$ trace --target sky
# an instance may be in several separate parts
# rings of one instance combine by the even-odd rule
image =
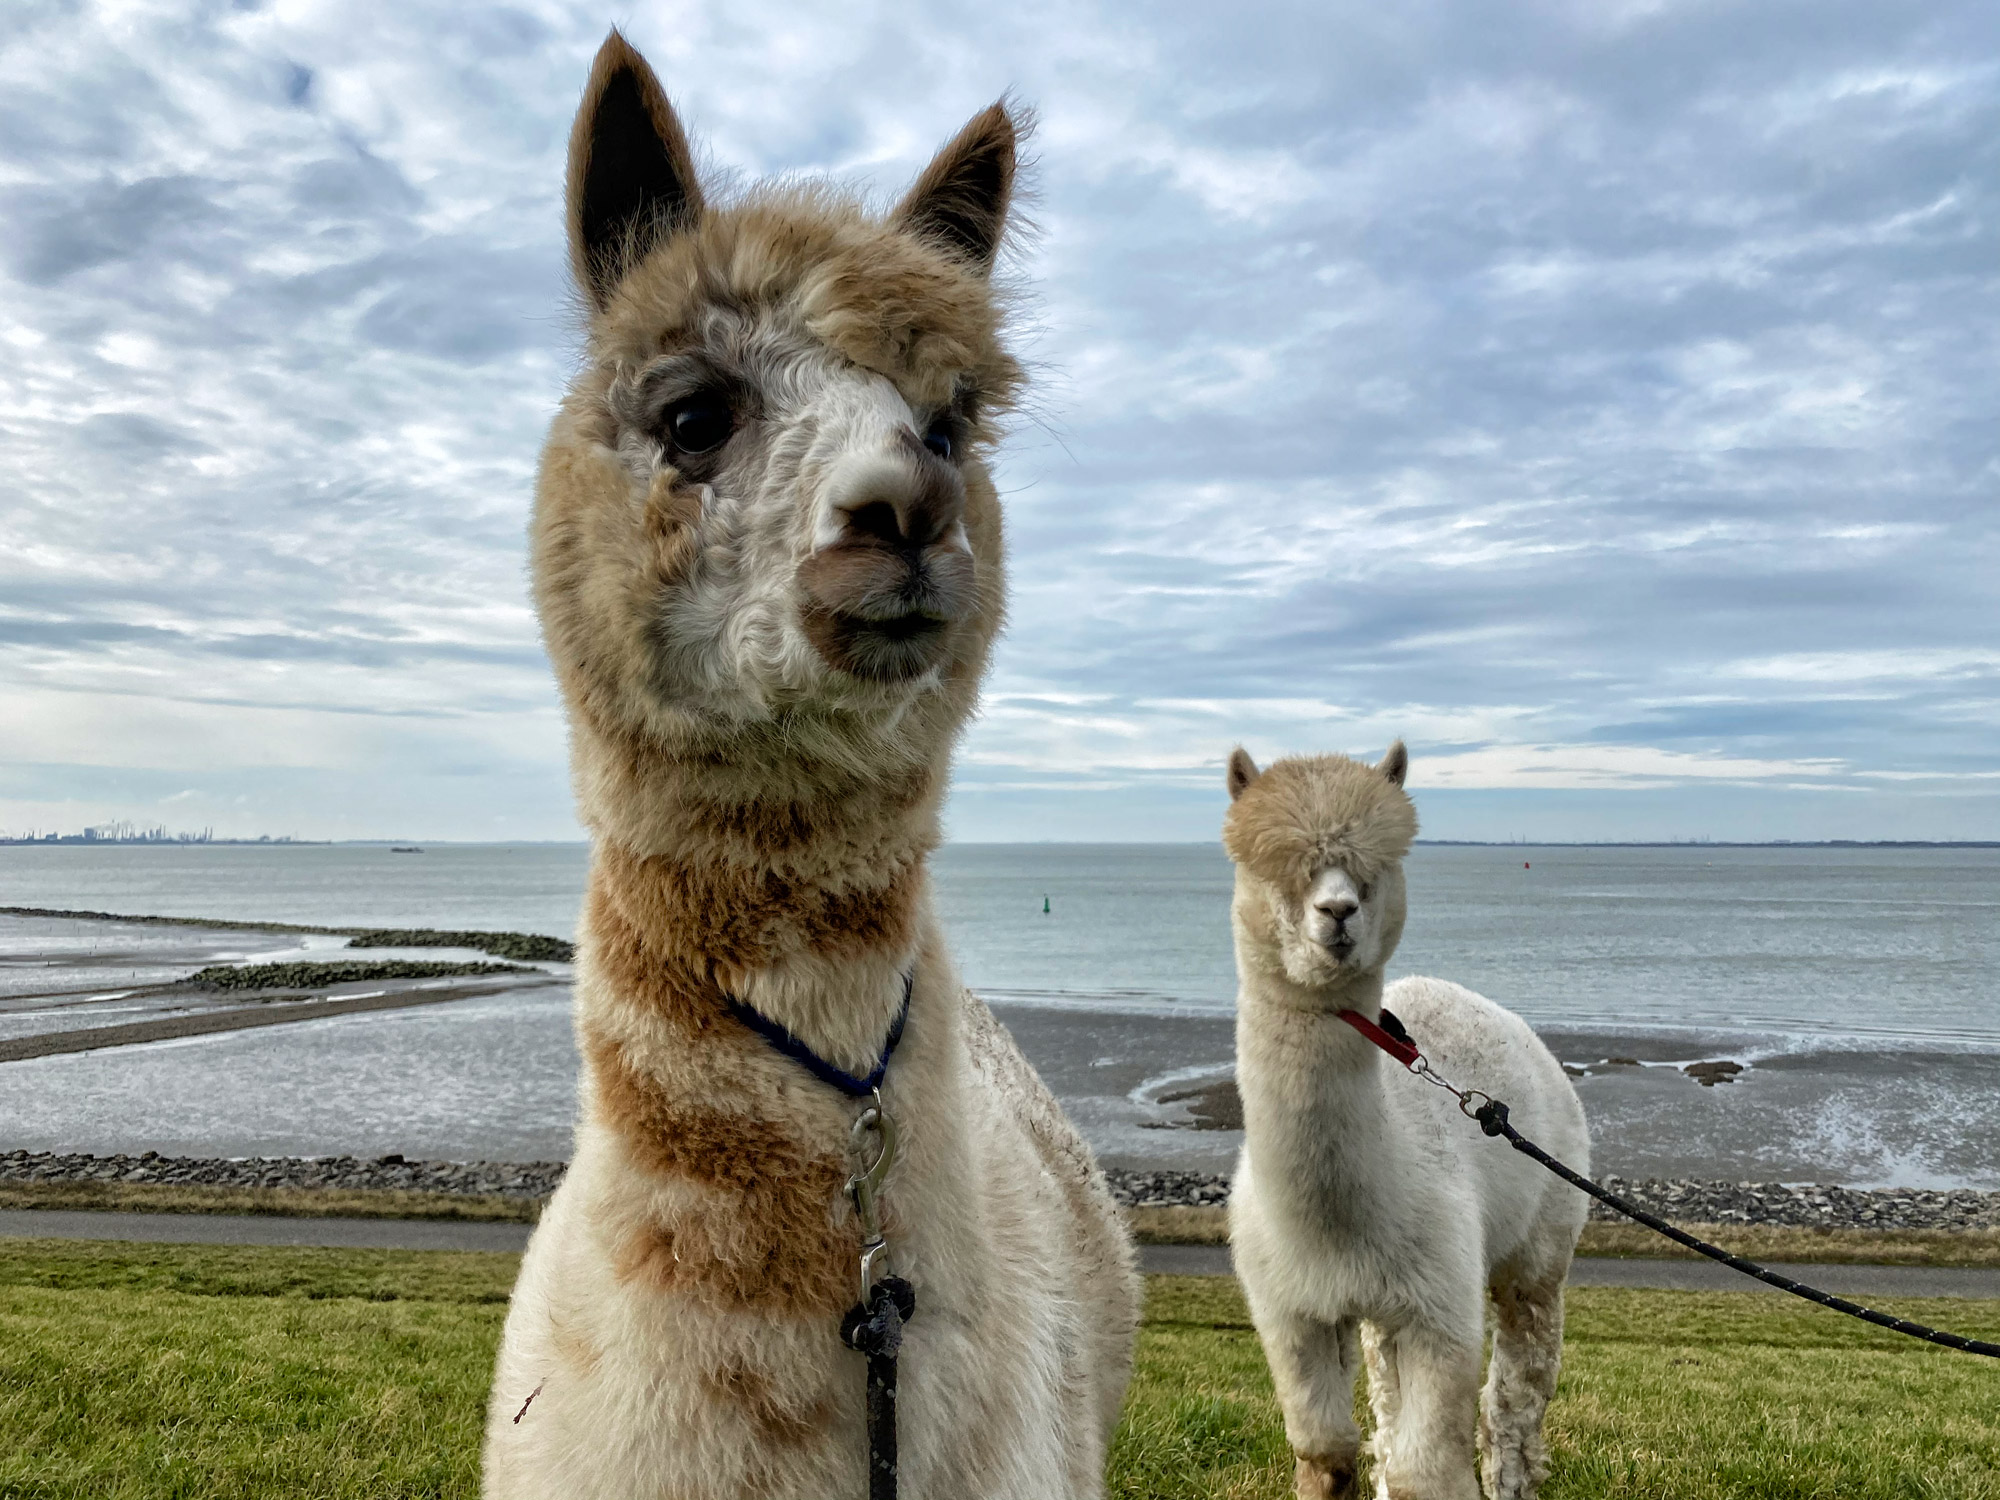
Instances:
[[[1011,545],[1011,623],[960,758],[947,823],[957,839],[1213,839],[1227,751],[1378,753],[1400,735],[1430,838],[2000,838],[2000,9],[1987,0],[1568,0],[1270,4],[710,4],[12,3],[0,10],[0,833],[132,822],[321,838],[574,839],[563,723],[525,588],[524,530],[537,448],[579,348],[561,247],[562,149],[591,56],[613,21],[651,58],[716,178],[828,173],[885,206],[965,118],[1008,89],[1038,112],[1031,234],[1005,265],[1028,292],[1017,339],[1036,384],[999,467]]]

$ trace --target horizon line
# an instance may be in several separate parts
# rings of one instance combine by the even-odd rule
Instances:
[[[426,845],[449,848],[518,847],[590,848],[591,839],[524,839],[384,838],[312,839],[289,837],[214,838],[201,840],[91,840],[0,836],[0,848],[137,849],[388,847],[397,852],[422,854]],[[1495,840],[1414,839],[1414,847],[1533,848],[1911,848],[1972,849],[2000,848],[2000,839],[1967,839],[1963,840],[1830,838],[1824,839],[1719,840],[1706,838],[1550,839],[1522,838]],[[1122,847],[1220,847],[1221,840],[1068,840],[1062,839],[970,840],[946,839],[940,847]]]

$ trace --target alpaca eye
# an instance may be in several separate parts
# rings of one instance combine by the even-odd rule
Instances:
[[[948,460],[953,458],[956,448],[950,416],[942,416],[932,423],[922,439],[924,446],[939,457]]]
[[[1363,883],[1358,888],[1358,899],[1365,903],[1370,897],[1372,886],[1367,883]]]
[[[673,449],[685,454],[703,454],[720,447],[730,437],[734,425],[733,414],[727,399],[720,392],[704,391],[684,399],[669,408],[666,414],[666,429]]]

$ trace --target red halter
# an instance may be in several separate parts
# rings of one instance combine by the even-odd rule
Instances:
[[[1375,1046],[1408,1069],[1420,1055],[1418,1047],[1406,1035],[1397,1036],[1360,1013],[1349,1008],[1338,1011],[1337,1017],[1349,1025]],[[1403,1029],[1398,1022],[1397,1031]]]

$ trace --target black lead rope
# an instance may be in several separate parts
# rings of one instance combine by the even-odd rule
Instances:
[[[1607,1206],[1664,1236],[1730,1268],[1806,1300],[1884,1328],[1961,1352],[2000,1358],[2000,1345],[1968,1338],[1873,1310],[1784,1276],[1757,1263],[1714,1246],[1633,1205],[1565,1166],[1525,1137],[1509,1122],[1507,1105],[1491,1099],[1470,1113],[1488,1137],[1505,1137],[1512,1147]]]
[[[851,1178],[846,1187],[864,1231],[861,1259],[862,1300],[845,1315],[839,1332],[844,1343],[867,1358],[866,1407],[869,1500],[897,1500],[898,1466],[897,1413],[897,1363],[904,1325],[915,1315],[915,1294],[910,1282],[891,1274],[875,1275],[876,1260],[887,1266],[888,1247],[882,1235],[875,1196],[895,1156],[896,1131],[883,1106],[879,1087],[903,1034],[914,994],[914,967],[904,974],[902,1001],[875,1066],[866,1077],[851,1074],[824,1059],[788,1029],[726,993],[724,1002],[736,1019],[780,1053],[851,1098],[872,1098],[873,1104],[855,1121],[855,1142],[872,1133],[880,1140],[875,1162]]]
[[[1398,1018],[1384,1007],[1374,1019],[1347,1008],[1335,1015],[1414,1075],[1456,1096],[1461,1112],[1477,1122],[1488,1137],[1505,1137],[1511,1146],[1582,1191],[1629,1218],[1698,1253],[1800,1298],[1890,1330],[1963,1352],[2000,1359],[2000,1345],[1976,1340],[1875,1311],[1792,1279],[1701,1240],[1613,1194],[1550,1156],[1509,1123],[1508,1106],[1477,1089],[1461,1089],[1435,1070]],[[1474,1108],[1475,1098],[1486,1102]]]
[[[869,1455],[869,1500],[897,1500],[897,1358],[903,1327],[915,1312],[915,1295],[911,1284],[899,1277],[887,1276],[873,1284],[868,1301],[852,1308],[843,1321],[840,1335],[849,1347],[867,1356],[866,1409]]]

